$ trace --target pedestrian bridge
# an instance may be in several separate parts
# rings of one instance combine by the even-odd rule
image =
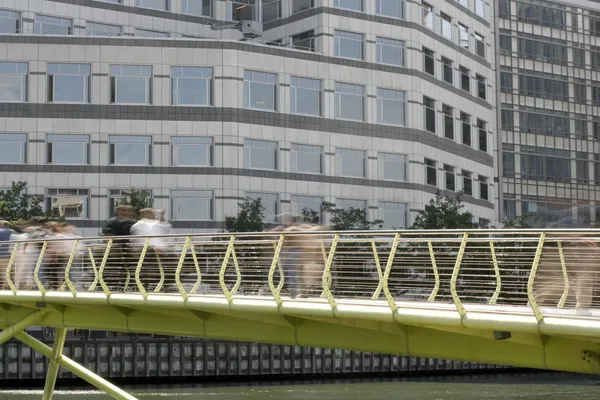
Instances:
[[[289,235],[278,233],[204,234],[187,236],[90,238],[13,242],[0,296],[0,344],[13,336],[51,359],[44,398],[51,398],[59,364],[117,398],[134,398],[60,354],[67,329],[76,328],[173,335],[376,352],[588,373],[600,373],[600,311],[594,295],[600,268],[600,230],[475,230],[470,232],[445,230],[441,231],[360,231],[296,233]],[[32,324],[58,328],[54,348],[50,348],[22,331]],[[291,256],[290,247],[302,250]]]

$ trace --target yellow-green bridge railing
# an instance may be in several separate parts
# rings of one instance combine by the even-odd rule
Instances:
[[[570,371],[597,373],[600,369],[600,315],[597,288],[600,269],[600,230],[574,230],[373,231],[213,234],[124,237],[71,238],[7,242],[10,257],[5,269],[0,271],[0,344],[14,337],[51,359],[43,398],[50,399],[60,365],[118,399],[134,398],[61,354],[67,328],[83,328],[255,341],[436,357]],[[23,332],[31,324],[58,328],[54,348],[50,348]]]

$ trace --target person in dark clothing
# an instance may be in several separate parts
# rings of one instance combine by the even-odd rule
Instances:
[[[128,239],[117,239],[113,241],[103,277],[106,282],[120,285],[124,281],[127,271],[131,269],[132,265],[130,244]],[[102,231],[103,236],[131,236],[131,227],[137,222],[134,218],[134,207],[127,205],[119,205],[115,211],[115,217],[107,221]]]
[[[5,274],[10,258],[9,243],[4,243],[9,241],[13,231],[9,227],[9,225],[7,221],[0,221],[0,290],[4,289],[5,281]]]

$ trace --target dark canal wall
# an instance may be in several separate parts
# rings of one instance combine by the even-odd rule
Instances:
[[[511,367],[465,362],[329,349],[196,339],[143,336],[86,338],[67,338],[63,353],[101,376],[122,381],[133,381],[150,379],[154,381],[191,380],[196,377],[207,380],[230,377],[247,378],[316,375],[322,376],[365,375],[382,375],[396,372],[419,373],[434,372],[458,372],[473,373],[485,370],[504,370]],[[0,379],[6,383],[18,381],[44,381],[48,362],[44,357],[17,341],[11,340],[0,347]],[[58,380],[68,381],[77,378],[67,371],[61,368]],[[40,336],[44,342],[52,347],[52,338]]]

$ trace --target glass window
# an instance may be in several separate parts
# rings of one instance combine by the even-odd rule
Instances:
[[[141,7],[155,9],[168,11],[169,9],[169,0],[136,0],[136,6]]]
[[[434,11],[432,6],[424,2],[422,4],[422,24],[428,28],[433,30],[434,28]]]
[[[461,83],[461,89],[470,92],[470,70],[464,67],[460,66],[459,67],[459,71],[461,80],[460,85]]]
[[[469,49],[469,37],[468,28],[461,24],[458,24],[459,36],[459,45],[465,49]]]
[[[443,80],[449,84],[453,84],[453,64],[452,60],[442,57],[441,59],[443,70]]]
[[[425,166],[425,173],[426,183],[429,185],[433,186],[437,186],[437,178],[436,161],[429,159],[425,158],[424,162]]]
[[[244,143],[244,152],[245,168],[250,168],[270,170],[277,170],[278,166],[277,156],[278,146],[277,142],[251,139],[246,139]]]
[[[88,218],[89,192],[87,189],[46,189],[46,202],[47,210],[54,215],[70,219],[84,219]]]
[[[111,81],[111,103],[116,104],[152,104],[152,66],[122,65],[110,65]]]
[[[122,27],[120,26],[101,23],[93,22],[86,22],[86,34],[89,36],[122,36]]]
[[[212,0],[182,0],[182,13],[191,15],[211,17],[212,13],[211,6]]]
[[[480,175],[478,175],[478,179],[480,188],[480,198],[484,200],[489,200],[489,195],[488,178],[484,176]]]
[[[405,52],[405,41],[377,37],[376,41],[377,57],[377,62],[380,63],[385,64],[403,66],[404,64]]]
[[[486,99],[486,78],[482,76],[477,74],[476,76],[477,84],[477,93],[478,97],[484,100]]]
[[[423,50],[424,62],[424,71],[429,74],[431,75],[435,75],[435,73],[434,52],[431,50],[427,48],[423,47],[422,50]]]
[[[382,212],[383,228],[386,229],[405,229],[407,226],[407,203],[387,202],[379,202],[379,206]]]
[[[279,213],[279,195],[273,193],[251,192],[246,192],[245,196],[253,200],[261,198],[261,205],[265,208],[263,212],[265,217],[263,222],[271,223],[275,223],[278,221]]]
[[[314,8],[314,0],[292,0],[292,12],[293,14],[301,12],[309,9]]]
[[[475,0],[475,13],[478,15],[483,17],[484,15],[484,1],[482,0]]]
[[[110,159],[109,161],[111,165],[151,165],[152,163],[151,153],[152,139],[150,136],[109,136],[110,152]]]
[[[291,112],[294,114],[321,116],[321,94],[322,82],[318,79],[295,77],[291,77],[291,86],[290,90],[291,96]]]
[[[322,208],[323,198],[321,197],[297,195],[292,195],[291,197],[292,213],[297,216],[303,216],[304,222],[318,224],[322,222]]]
[[[16,11],[6,10],[0,9],[0,34],[13,34],[21,32],[21,13]]]
[[[446,38],[450,40],[452,40],[452,21],[451,17],[443,13],[440,13],[441,27],[441,35]]]
[[[358,177],[366,177],[366,151],[350,149],[339,148],[336,149],[337,173],[339,176]]]
[[[338,198],[335,205],[336,209],[347,210],[351,209],[352,208],[356,209],[361,210],[366,213],[366,209],[367,203],[365,200],[361,200],[349,199]]]
[[[408,159],[407,155],[403,154],[388,153],[378,152],[378,159],[380,166],[381,177],[385,180],[400,181],[407,181],[407,173]]]
[[[158,31],[142,29],[136,28],[135,32],[135,36],[142,37],[166,38],[170,37],[169,33]]]
[[[463,184],[463,192],[464,194],[469,196],[473,196],[472,177],[472,173],[464,170],[462,170]]]
[[[363,0],[334,0],[334,7],[339,8],[350,9],[348,10],[362,11],[363,4]]]
[[[457,0],[458,4],[459,4],[467,8],[469,8],[469,5],[468,0]]]
[[[89,146],[90,142],[89,135],[59,134],[48,134],[46,140],[46,163],[51,164],[84,165],[89,163]]]
[[[456,187],[455,186],[455,169],[453,166],[446,164],[443,165],[445,177],[445,189],[451,191],[455,191]]]
[[[426,130],[432,133],[436,133],[436,128],[435,105],[435,100],[434,100],[425,96],[423,97],[424,113],[424,122]]]
[[[281,0],[262,0],[263,23],[265,23],[276,20],[282,18],[282,7]]]
[[[186,221],[205,221],[214,219],[213,191],[207,190],[172,190],[171,194],[172,216],[173,220]]]
[[[0,62],[0,102],[27,102],[28,98],[28,63]]]
[[[334,47],[335,56],[360,60],[363,60],[363,50],[364,34],[335,30],[334,33]]]
[[[293,48],[302,50],[311,51],[315,52],[315,37],[314,30],[301,33],[291,36],[291,44]]]
[[[451,140],[454,140],[454,109],[446,104],[442,104],[442,112],[444,120],[444,137]]]
[[[460,112],[461,127],[462,133],[462,144],[469,146],[471,146],[471,117],[470,115],[463,112]]]
[[[61,103],[90,103],[90,93],[89,93],[91,73],[91,68],[90,64],[48,64],[48,102]]]
[[[480,35],[474,32],[474,36],[476,48],[476,54],[481,57],[485,59],[485,47],[484,38]]]
[[[335,117],[338,119],[356,120],[363,121],[364,119],[364,86],[335,82]]]
[[[130,200],[131,190],[121,189],[111,189],[109,192],[109,216],[114,216],[115,214],[116,207],[123,204],[129,204]],[[149,199],[152,199],[152,190],[146,189],[134,189],[137,191],[141,192],[142,195]]]
[[[25,164],[27,159],[27,134],[23,133],[0,133],[0,164]]]
[[[226,19],[233,21],[241,21],[245,20],[254,21],[258,22],[257,1],[255,0],[234,0],[225,2],[226,10]]]
[[[212,157],[213,141],[212,137],[180,136],[171,137],[172,165],[175,166],[212,166]]]
[[[34,30],[36,34],[47,35],[71,35],[73,30],[73,20],[71,19],[62,18],[40,15],[35,15]]]
[[[389,17],[398,18],[404,18],[405,6],[405,0],[376,0],[376,14]]]
[[[277,74],[246,70],[244,73],[244,103],[245,108],[250,108],[273,111],[277,110],[276,102],[277,100]]]
[[[291,144],[291,155],[292,171],[295,172],[321,174],[323,171],[323,147],[319,146],[299,144]]]
[[[172,105],[212,105],[212,81],[213,69],[209,67],[171,67],[171,79],[172,101]]]
[[[387,89],[377,88],[377,112],[378,122],[382,124],[386,124],[402,126],[406,126],[406,92],[402,91]]]
[[[487,133],[486,122],[480,119],[477,119],[478,137],[479,150],[485,152],[487,152],[488,148],[487,139]]]

